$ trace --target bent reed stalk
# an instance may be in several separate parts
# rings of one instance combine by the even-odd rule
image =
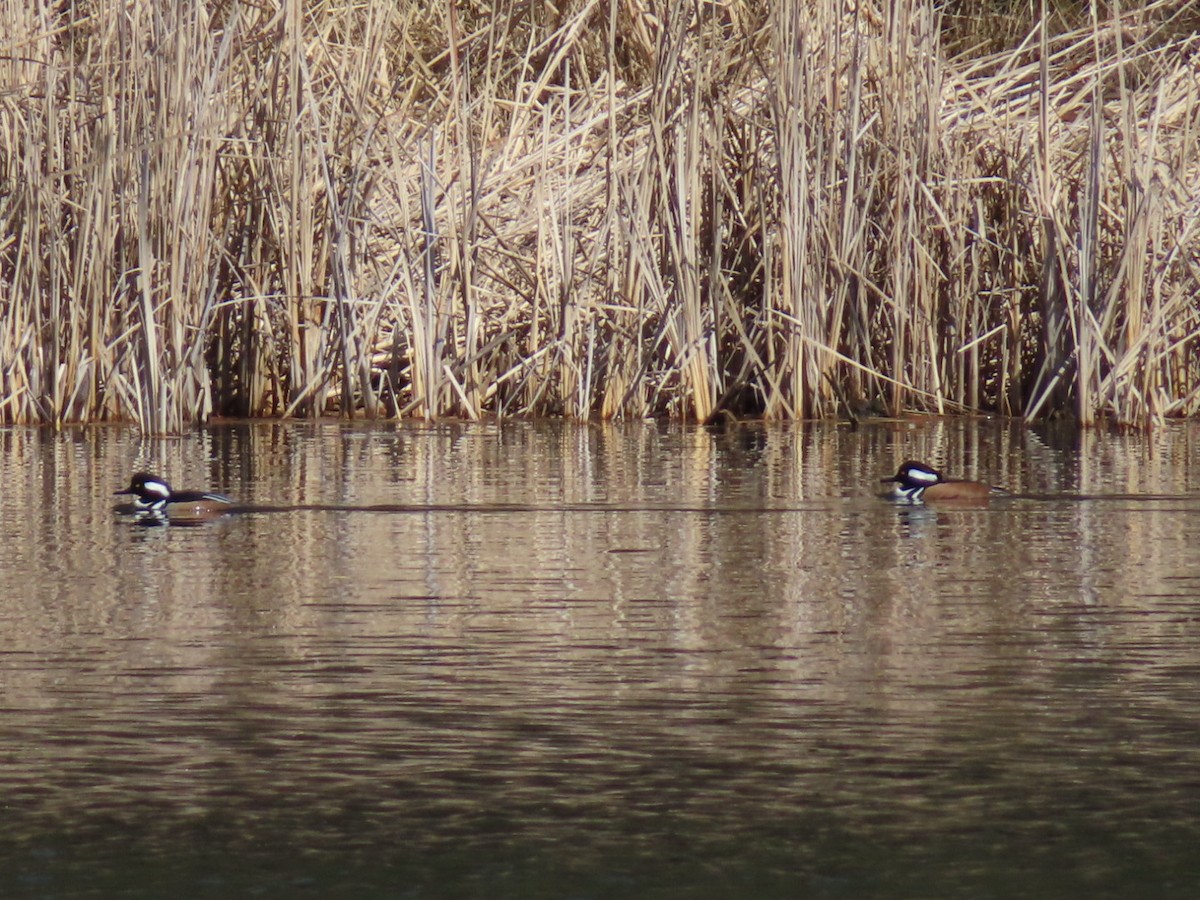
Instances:
[[[575,0],[560,4],[425,2],[344,5],[286,0],[264,4],[92,0],[76,4],[0,1],[0,422],[134,420],[148,432],[175,432],[213,416],[679,416],[705,421],[730,414],[785,419],[913,410],[1069,417],[1145,426],[1200,410],[1200,12],[1190,0],[1132,3],[1028,2]]]

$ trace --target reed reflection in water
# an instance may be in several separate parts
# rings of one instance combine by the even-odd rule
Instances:
[[[0,896],[96,896],[787,897],[1194,895],[1200,881],[1200,662],[1198,431],[1187,426],[1150,436],[1043,436],[982,422],[919,426],[774,428],[722,434],[660,426],[275,424],[218,428],[179,441],[141,442],[123,430],[0,431],[3,714],[0,718]],[[160,471],[181,487],[219,488],[252,505],[315,507],[240,515],[197,528],[138,528],[113,519],[111,494],[136,467]],[[912,456],[1041,497],[969,509],[903,508],[874,498],[879,478]]]

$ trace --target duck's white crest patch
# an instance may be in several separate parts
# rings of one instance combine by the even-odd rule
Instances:
[[[917,467],[913,467],[908,470],[907,475],[908,480],[914,482],[920,482],[928,485],[938,483],[939,477],[937,473],[927,469]]]
[[[144,492],[150,494],[166,498],[170,496],[170,488],[163,482],[155,480],[146,480],[142,486]]]

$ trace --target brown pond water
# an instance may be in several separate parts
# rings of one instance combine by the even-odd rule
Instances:
[[[128,429],[0,430],[0,811],[0,897],[711,898],[746,897],[1194,897],[1200,894],[1200,428],[1181,425],[1153,435],[1044,435],[984,421],[906,426],[772,428],[725,434],[669,426],[267,424],[216,428],[181,439],[142,442]],[[273,511],[241,514],[196,528],[143,528],[114,518],[112,492],[145,467],[186,488],[212,487]],[[911,456],[1027,494],[971,509],[903,508],[873,497],[880,478]]]

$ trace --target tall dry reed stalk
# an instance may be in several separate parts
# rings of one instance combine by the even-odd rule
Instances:
[[[1200,408],[1200,96],[1200,13],[1189,0],[1008,6],[975,0],[775,0],[572,0],[566,3],[239,4],[0,1],[0,422],[136,419],[148,431],[175,432],[212,415],[686,416],[703,421],[728,414],[791,418],[883,411],[983,411],[1148,425]]]

